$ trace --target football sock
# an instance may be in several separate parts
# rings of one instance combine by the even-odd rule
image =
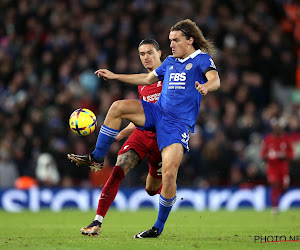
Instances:
[[[100,215],[96,214],[94,221],[95,220],[96,220],[100,222],[101,224],[103,221],[103,217]]]
[[[104,158],[111,145],[114,141],[119,132],[119,130],[112,129],[107,127],[104,125],[102,125],[97,139],[96,146],[95,150],[92,152],[93,156],[96,160],[99,160],[100,158]]]
[[[125,176],[124,172],[122,168],[118,166],[115,166],[112,171],[109,178],[103,188],[101,194],[100,198],[98,203],[97,214],[98,215],[102,216],[104,218],[108,210],[115,198],[119,189],[120,184],[122,180],[123,180]]]
[[[172,207],[176,200],[176,195],[175,197],[171,199],[167,199],[160,195],[159,202],[159,211],[157,220],[153,226],[159,230],[159,233],[162,233],[165,223],[172,208]]]

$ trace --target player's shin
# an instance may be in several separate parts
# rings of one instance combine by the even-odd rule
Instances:
[[[111,129],[104,125],[103,124],[100,130],[96,144],[96,147],[92,154],[93,154],[93,157],[97,160],[101,158],[105,157],[105,156],[111,145],[114,141],[119,132],[119,130]]]
[[[101,194],[100,198],[98,203],[97,214],[98,215],[102,216],[102,220],[104,218],[108,210],[115,198],[118,192],[121,181],[123,180],[125,176],[124,172],[122,168],[118,166],[115,166],[112,171],[109,178],[103,188]]]

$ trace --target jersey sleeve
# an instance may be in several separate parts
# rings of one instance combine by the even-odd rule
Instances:
[[[212,58],[211,59],[210,55],[206,54],[204,56],[203,54],[202,60],[200,66],[204,74],[205,74],[209,71],[212,70],[216,70],[217,72],[217,69]]]
[[[170,63],[169,58],[170,57],[167,57],[160,66],[153,71],[153,72],[159,79],[160,80],[162,81],[164,79],[164,75],[166,70],[166,66]]]

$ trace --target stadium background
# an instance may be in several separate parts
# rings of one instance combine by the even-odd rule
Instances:
[[[198,24],[206,37],[215,43],[218,51],[214,57],[221,79],[221,89],[204,97],[195,131],[190,140],[191,152],[185,156],[178,175],[178,187],[183,188],[196,188],[231,187],[238,188],[253,187],[259,184],[266,185],[265,168],[259,157],[262,138],[270,131],[270,117],[280,116],[286,121],[286,131],[293,137],[296,154],[291,164],[291,183],[294,188],[300,185],[300,106],[299,33],[299,5],[290,1],[271,0],[265,1],[237,0],[217,1],[189,1],[185,0],[171,1],[121,1],[80,0],[68,1],[25,0],[19,1],[0,1],[0,188],[16,187],[19,176],[29,176],[35,178],[39,187],[96,188],[103,185],[116,159],[117,153],[123,142],[113,144],[106,158],[105,169],[95,175],[86,168],[78,168],[67,160],[66,153],[84,154],[93,150],[99,129],[111,103],[117,99],[138,98],[136,87],[112,81],[108,83],[94,76],[95,69],[106,68],[119,73],[137,73],[145,71],[138,57],[137,46],[143,38],[154,38],[159,42],[164,53],[170,54],[168,35],[170,27],[181,19],[190,18]],[[68,121],[70,114],[79,107],[89,108],[98,116],[98,130],[88,137],[78,137],[69,130]],[[121,188],[143,187],[148,168],[145,162],[131,172],[121,184]],[[43,170],[46,163],[54,169],[47,177]]]

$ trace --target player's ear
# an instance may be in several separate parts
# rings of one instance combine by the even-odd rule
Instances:
[[[195,38],[191,37],[189,39],[189,45],[192,45],[194,41],[194,39]]]
[[[160,50],[158,50],[159,57],[160,59],[162,55],[162,51]]]

